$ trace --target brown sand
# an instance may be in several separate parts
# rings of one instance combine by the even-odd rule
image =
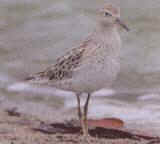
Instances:
[[[139,136],[134,135],[131,133],[114,129],[103,129],[91,130],[90,132],[92,136],[90,136],[86,141],[80,133],[81,132],[74,131],[75,127],[66,127],[62,127],[63,124],[59,125],[60,127],[57,127],[57,132],[55,132],[53,126],[50,132],[46,124],[42,123],[42,121],[32,116],[17,113],[2,111],[1,109],[0,114],[0,144],[83,144],[87,143],[98,144],[160,144],[160,139],[146,136],[146,137]],[[104,134],[106,130],[108,132],[107,136],[101,134]],[[52,126],[57,124],[55,123],[54,125],[53,123]],[[79,128],[77,127],[76,131]],[[63,125],[66,126],[68,125]],[[60,130],[61,127],[61,131]]]

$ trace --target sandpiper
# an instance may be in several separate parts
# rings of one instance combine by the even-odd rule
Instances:
[[[88,135],[88,125],[87,120],[88,106],[91,94],[93,92],[103,88],[109,88],[112,84],[116,77],[120,69],[120,61],[119,59],[121,43],[120,36],[118,32],[118,27],[120,26],[128,31],[128,27],[120,20],[120,9],[110,4],[106,4],[103,8],[98,11],[97,26],[95,30],[86,40],[82,42],[80,46],[74,48],[63,56],[57,59],[55,64],[47,68],[43,71],[32,75],[27,78],[26,77],[26,81],[32,84],[36,84],[52,86],[56,88],[75,92],[77,99],[78,116],[80,121],[83,133],[85,136]],[[82,93],[87,93],[87,98],[82,112],[80,104],[80,97]]]

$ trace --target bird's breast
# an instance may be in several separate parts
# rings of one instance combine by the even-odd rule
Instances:
[[[77,83],[76,82],[77,86],[79,82],[80,85],[78,86],[83,88],[80,89],[82,89],[86,92],[92,92],[101,89],[101,88],[110,87],[112,83],[115,79],[117,74],[119,71],[120,67],[119,60],[118,58],[114,58],[109,56],[95,56],[95,57],[89,60],[88,62],[84,63],[82,67],[76,72],[73,78],[74,79],[75,79]]]

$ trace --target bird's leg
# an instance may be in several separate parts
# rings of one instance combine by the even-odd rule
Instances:
[[[83,132],[84,136],[88,136],[88,121],[87,117],[88,111],[88,106],[90,98],[91,95],[88,93],[86,102],[85,103],[84,108],[83,121],[83,125],[82,129],[83,127]]]
[[[80,94],[78,94],[76,95],[77,99],[77,104],[78,108],[77,106],[78,114],[78,116],[80,123],[82,119],[82,114],[80,104]]]
[[[83,134],[85,137],[88,136],[88,123],[87,118],[88,110],[88,106],[90,98],[90,94],[87,95],[87,99],[84,106],[84,113],[82,113],[80,103],[80,94],[78,94],[76,95],[77,99],[77,103],[78,107],[77,108],[78,112],[78,116],[80,121],[83,133]]]
[[[77,106],[79,120],[83,133],[84,133],[85,126],[84,123],[83,115],[81,110],[80,101],[80,95],[82,94],[78,94],[76,95],[77,97],[77,102],[78,108]]]

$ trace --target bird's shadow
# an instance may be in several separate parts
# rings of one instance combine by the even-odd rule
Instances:
[[[122,138],[124,139],[126,138],[134,140],[146,139],[147,140],[158,140],[156,139],[160,140],[160,138],[156,137],[142,135],[134,134],[130,132],[122,130],[117,129],[105,128],[99,127],[97,127],[89,130],[89,134],[90,136],[99,138],[116,139]],[[63,134],[80,134],[81,132],[81,127],[79,126],[75,126],[71,124],[67,123],[56,123],[48,124],[42,123],[37,127],[32,129],[35,131],[39,131],[46,134],[54,134],[58,133]]]

